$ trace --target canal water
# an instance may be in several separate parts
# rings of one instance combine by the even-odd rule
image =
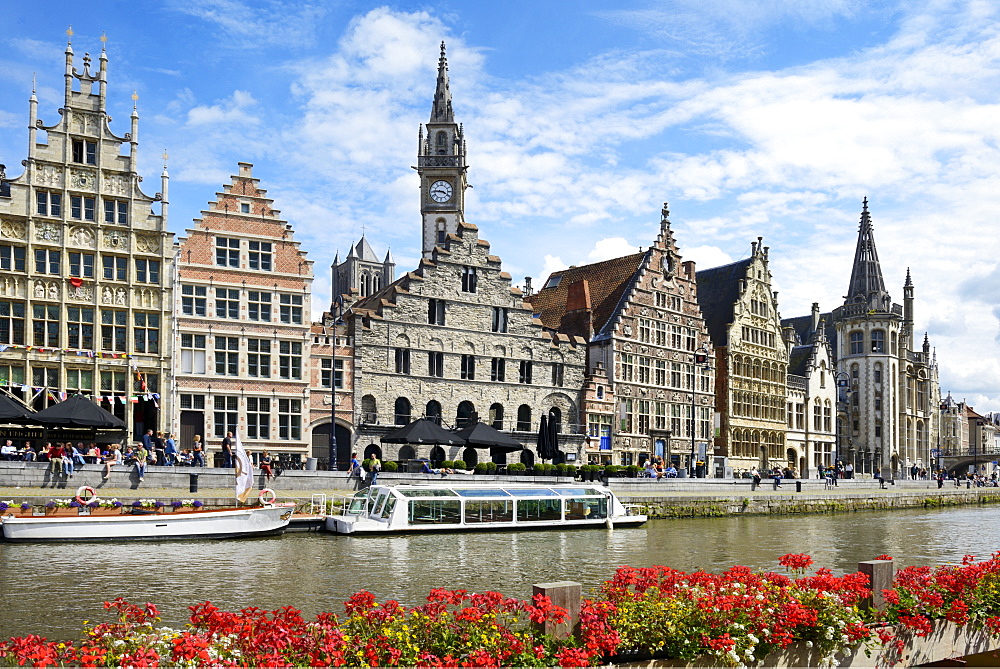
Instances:
[[[475,592],[493,590],[521,598],[530,598],[532,583],[574,579],[593,589],[622,565],[640,566],[663,565],[687,571],[702,569],[716,571],[738,564],[764,570],[778,570],[777,557],[787,553],[807,553],[837,574],[856,570],[857,563],[886,553],[895,557],[899,566],[952,563],[969,554],[987,558],[1000,548],[1000,507],[961,507],[942,510],[652,521],[642,528],[625,529],[378,537],[346,537],[323,534],[288,534],[282,537],[224,542],[190,542],[87,544],[0,544],[0,638],[33,633],[61,639],[78,639],[83,620],[104,621],[102,602],[120,596],[134,602],[155,602],[166,626],[181,627],[187,620],[187,606],[208,600],[229,611],[251,606],[273,609],[290,604],[310,616],[322,611],[343,612],[342,604],[351,593],[367,588],[380,600],[392,598],[410,606],[422,603],[431,587],[460,588]]]

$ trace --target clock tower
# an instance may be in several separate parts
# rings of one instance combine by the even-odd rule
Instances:
[[[466,177],[466,148],[462,126],[454,121],[444,41],[442,41],[436,87],[430,119],[420,130],[419,134],[417,171],[420,178],[422,226],[422,257],[429,258],[435,246],[443,245],[447,234],[457,232],[458,226],[464,219],[464,193],[467,186]]]

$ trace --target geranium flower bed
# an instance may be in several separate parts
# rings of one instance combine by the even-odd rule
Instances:
[[[813,560],[807,555],[785,555],[778,561],[791,575],[733,567],[721,573],[683,572],[663,567],[621,568],[582,603],[578,635],[558,640],[538,631],[543,624],[563,622],[567,612],[539,594],[527,602],[490,592],[479,594],[433,589],[423,605],[408,608],[391,599],[380,604],[370,592],[358,592],[345,603],[343,614],[322,613],[308,621],[292,606],[270,611],[253,608],[227,613],[207,602],[192,606],[189,624],[182,631],[161,626],[155,605],[137,605],[118,599],[104,605],[117,619],[85,628],[82,642],[51,642],[35,634],[0,643],[0,658],[23,665],[140,666],[589,666],[646,656],[731,665],[756,664],[772,652],[799,642],[812,648],[828,663],[837,651],[862,644],[885,653],[902,652],[893,630],[919,634],[935,620],[947,620],[960,625],[972,624],[986,634],[1000,637],[1000,553],[983,562],[968,557],[959,565],[901,569],[893,588],[884,592],[888,605],[884,613],[858,607],[867,592],[867,575],[856,573],[836,577],[827,568],[805,575]]]

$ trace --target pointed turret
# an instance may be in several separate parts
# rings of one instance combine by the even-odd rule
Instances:
[[[454,120],[451,95],[449,87],[448,70],[445,42],[442,40],[438,68],[437,83],[430,118],[430,122],[452,123]]]
[[[849,289],[845,299],[845,304],[865,303],[871,311],[887,312],[891,306],[891,297],[886,290],[874,241],[872,221],[868,209],[867,197],[863,201],[863,207],[859,229],[859,233]]]

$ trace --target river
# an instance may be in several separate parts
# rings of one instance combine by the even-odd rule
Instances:
[[[530,597],[532,583],[574,579],[590,589],[611,576],[616,567],[663,565],[687,571],[698,569],[718,571],[738,563],[757,569],[778,570],[777,557],[786,553],[809,553],[819,566],[841,573],[855,570],[857,562],[888,553],[902,566],[957,562],[966,553],[986,558],[999,549],[1000,508],[969,506],[941,510],[652,521],[642,528],[625,529],[378,537],[347,537],[323,534],[295,534],[255,540],[93,544],[0,544],[0,638],[35,633],[51,638],[78,639],[83,620],[105,620],[102,602],[120,596],[134,602],[155,602],[166,626],[180,627],[187,621],[187,606],[207,600],[230,611],[250,606],[272,609],[291,604],[310,616],[321,611],[343,612],[342,604],[351,593],[367,588],[380,600],[394,598],[408,605],[420,604],[432,587],[463,588],[472,591],[494,590],[521,598]]]

